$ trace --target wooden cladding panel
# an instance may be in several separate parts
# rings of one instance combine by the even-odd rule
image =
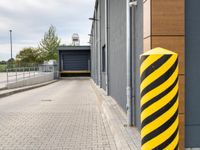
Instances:
[[[152,36],[152,48],[158,47],[162,47],[175,52],[179,54],[179,74],[185,74],[185,58],[184,41],[184,36]]]
[[[147,37],[149,38],[144,39],[144,51],[143,49],[144,52],[150,50],[151,50],[151,37]]]
[[[184,147],[185,136],[185,116],[181,114],[179,116],[179,150],[185,150],[185,147],[184,149],[185,146]]]
[[[144,25],[143,23],[144,27],[144,31],[143,29],[144,33],[144,38],[146,38],[150,36],[151,34],[151,0],[148,0],[144,2],[144,9],[143,7],[144,13],[143,19]]]
[[[152,9],[151,7],[152,13],[152,35],[184,35],[184,0],[151,0],[152,5],[151,3]]]
[[[183,75],[179,75],[179,112],[180,114],[184,114],[185,112],[185,76]]]

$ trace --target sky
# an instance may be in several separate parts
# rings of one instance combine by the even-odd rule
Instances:
[[[40,41],[43,37],[45,32],[49,30],[50,24],[56,27],[58,37],[61,39],[61,44],[71,44],[71,37],[73,33],[78,33],[80,37],[81,45],[88,45],[89,38],[88,35],[90,33],[91,27],[92,22],[88,18],[93,16],[93,12],[94,8],[95,0],[0,0],[0,61],[4,60],[8,60],[10,57],[10,43],[9,30],[12,30],[13,42],[13,52],[14,58],[18,52],[25,47],[37,47]]]

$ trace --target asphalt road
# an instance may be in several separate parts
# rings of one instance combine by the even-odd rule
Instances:
[[[0,99],[0,149],[4,150],[17,149],[23,150],[44,149],[46,150],[55,149],[84,150],[114,150],[116,147],[113,137],[106,121],[102,116],[101,110],[99,109],[98,100],[92,87],[90,80],[86,79],[87,80],[62,80],[53,84],[26,92],[24,92]]]

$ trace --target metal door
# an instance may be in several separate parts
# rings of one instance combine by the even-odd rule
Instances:
[[[64,53],[63,54],[63,71],[83,71],[83,70],[85,71],[90,70],[90,64],[87,62],[90,62],[90,58],[89,51],[68,51]]]

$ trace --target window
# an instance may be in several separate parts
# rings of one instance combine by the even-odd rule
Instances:
[[[105,56],[106,58],[105,46],[105,44],[102,48],[102,72],[105,72],[106,63],[106,59]]]

